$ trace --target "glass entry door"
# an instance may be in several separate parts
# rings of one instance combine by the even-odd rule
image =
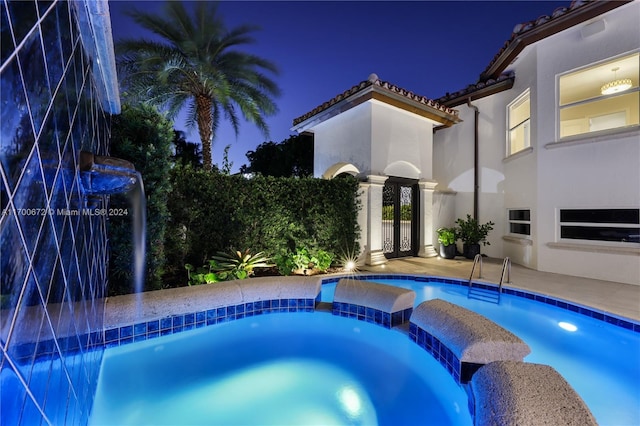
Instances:
[[[415,255],[417,244],[417,181],[394,177],[388,179],[383,188],[382,225],[383,254],[388,258],[394,258]]]

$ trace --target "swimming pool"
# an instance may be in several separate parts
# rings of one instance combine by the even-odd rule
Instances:
[[[640,425],[640,343],[640,334],[579,313],[508,294],[502,294],[500,305],[467,297],[467,287],[431,281],[427,283],[413,279],[387,279],[377,278],[367,280],[411,289],[416,292],[415,306],[425,300],[440,298],[464,307],[484,316],[517,335],[529,345],[532,351],[524,361],[551,365],[565,378],[584,400],[601,425]],[[322,301],[332,301],[336,283],[323,284]]]
[[[265,381],[264,377],[273,377],[272,368],[280,375],[291,377],[286,371],[302,372],[306,370],[320,371],[312,377],[333,377],[321,387],[329,395],[349,395],[342,399],[359,401],[362,407],[371,405],[378,411],[390,405],[368,395],[371,391],[362,382],[345,393],[330,384],[347,382],[354,377],[352,369],[369,362],[372,357],[371,345],[376,349],[391,347],[391,336],[401,337],[402,345],[410,342],[411,349],[396,349],[405,347],[394,344],[391,353],[386,355],[393,357],[405,352],[419,350],[420,355],[408,364],[418,369],[422,363],[430,364],[429,373],[411,372],[401,365],[397,370],[426,377],[433,375],[434,379],[428,387],[432,389],[429,399],[438,400],[437,406],[444,407],[444,412],[438,415],[455,419],[443,421],[448,424],[471,424],[465,404],[443,388],[453,385],[459,392],[460,389],[434,359],[397,330],[390,331],[364,322],[335,317],[321,311],[302,315],[291,310],[300,309],[302,301],[289,300],[289,305],[270,305],[269,312],[288,310],[288,314],[272,314],[258,318],[247,318],[157,339],[157,320],[146,324],[120,327],[121,347],[107,348],[91,419],[93,424],[100,424],[100,412],[106,413],[107,408],[115,413],[128,406],[135,412],[148,405],[152,408],[155,400],[183,399],[183,406],[188,407],[189,415],[193,415],[197,407],[184,403],[189,399],[209,401],[208,397],[210,389],[205,386],[205,395],[194,396],[195,390],[174,385],[180,382],[181,373],[173,373],[176,367],[185,364],[192,367],[194,377],[211,377],[205,373],[215,366],[221,353],[242,359],[246,365],[260,365],[256,372],[248,371],[244,383]],[[583,313],[592,314],[600,319],[591,318],[571,310],[583,310],[577,306],[540,297],[545,303],[529,300],[534,295],[517,291],[518,296],[503,294],[501,305],[497,305],[467,298],[466,287],[459,285],[461,281],[431,277],[418,277],[396,276],[390,281],[387,276],[364,276],[363,279],[390,284],[413,289],[417,293],[416,305],[422,301],[434,298],[441,298],[478,312],[513,332],[525,341],[533,351],[525,360],[552,365],[568,380],[589,406],[599,423],[603,425],[640,424],[640,366],[637,362],[640,356],[640,333],[625,328],[639,326],[584,308]],[[136,348],[146,348],[144,363],[154,364],[150,360],[166,351],[165,338],[189,337],[194,332],[203,333],[211,331],[209,340],[220,341],[222,346],[204,352],[195,339],[180,340],[182,346],[194,347],[194,351],[189,354],[176,355],[171,349],[169,361],[155,361],[155,367],[167,377],[167,381],[160,381],[150,389],[130,394],[124,398],[119,387],[102,387],[120,377],[129,376],[128,380],[138,380],[147,369],[135,357],[128,358]],[[285,358],[263,352],[264,348],[273,346],[272,342],[289,342],[296,346],[309,346],[322,353],[321,349],[310,343],[324,339],[307,337],[313,334],[305,329],[307,320],[301,321],[305,316],[312,320],[322,336],[331,335],[338,319],[352,329],[338,340],[367,345],[363,355],[352,350],[343,353],[337,358],[313,359],[309,365],[309,357],[284,352]],[[210,324],[209,313],[216,313],[212,311],[190,313],[160,320],[160,328],[164,328],[164,323],[173,328],[163,329],[163,333],[177,333],[187,329],[187,323],[192,328],[205,325],[204,320],[206,313],[206,324]],[[347,404],[338,402],[337,408],[323,405],[320,411],[334,413],[330,417],[339,423],[344,423],[342,415],[348,415]],[[222,345],[224,331],[236,323],[246,325],[231,332],[244,341],[249,337],[249,343],[238,343],[237,339]],[[322,301],[331,301],[337,278],[333,278],[334,284],[323,284]],[[269,319],[274,315],[284,318],[277,328],[260,325],[262,318]],[[267,366],[246,359],[250,354],[270,360]],[[144,331],[148,324],[147,341],[130,344],[125,343],[145,338],[145,334],[137,335],[138,325]],[[108,393],[115,396],[115,403],[101,400],[104,389],[111,389]],[[233,412],[246,424],[251,422],[237,406]],[[294,333],[283,335],[278,334],[262,339],[262,335],[268,335],[273,331],[281,332],[290,328]],[[235,306],[231,318],[221,319],[225,321],[245,316]],[[113,332],[118,336],[118,328],[105,334],[105,340],[109,345],[118,344],[107,336]],[[154,391],[168,388],[179,392],[160,395]],[[302,393],[299,383],[289,382],[297,395]],[[268,414],[259,419],[254,419],[253,423],[264,424]],[[232,371],[240,372],[239,364],[229,364]],[[107,369],[108,364],[117,366],[123,364],[122,373],[119,368]],[[234,405],[229,403],[217,411],[223,412]],[[367,330],[372,327],[375,332],[363,334],[361,330]],[[111,354],[118,354],[118,362],[111,360]],[[614,326],[604,321],[615,322],[623,326]],[[162,412],[162,403],[159,407],[150,409]],[[368,367],[366,371],[370,374],[376,368]],[[133,370],[123,368],[130,364],[134,366]],[[569,328],[575,327],[575,331],[565,330],[562,326]],[[396,405],[393,410],[400,410],[402,405]],[[312,379],[305,381],[314,383],[320,380]],[[336,397],[330,397],[331,402],[336,403]],[[246,401],[242,392],[240,402]],[[559,304],[563,309],[548,304]],[[261,341],[256,347],[252,341]],[[360,335],[360,340],[351,340]],[[246,326],[257,321],[257,325]],[[312,400],[322,400],[316,396]]]
[[[333,425],[408,425],[423,424],[471,425],[465,392],[434,359],[398,331],[390,331],[372,324],[334,316],[326,312],[310,313],[278,313],[247,318],[137,343],[106,349],[90,422],[91,425],[172,425],[181,424],[264,425],[312,424]]]

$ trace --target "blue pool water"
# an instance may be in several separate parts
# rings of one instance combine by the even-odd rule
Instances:
[[[416,292],[416,305],[426,300],[437,298],[446,300],[481,314],[517,335],[531,347],[532,351],[524,361],[551,365],[568,381],[588,405],[599,424],[605,426],[640,425],[640,334],[567,310],[504,293],[499,304],[467,298],[467,288],[463,286],[429,282],[417,282],[413,280],[375,279],[373,281],[411,289]],[[332,301],[336,284],[324,284],[322,292],[322,301]],[[576,331],[568,331],[561,327],[560,322],[576,326]]]
[[[90,421],[90,425],[214,425],[288,425],[293,424],[352,425],[471,425],[466,394],[433,358],[398,331],[390,331],[376,325],[334,316],[325,312],[310,313],[277,313],[247,318],[150,340],[107,349],[105,353]]]
[[[240,319],[106,350],[89,424],[324,424],[450,424],[471,425],[466,394],[434,359],[400,332],[360,321],[333,316],[325,312],[310,313],[276,313]],[[425,300],[440,298],[478,312],[521,337],[533,349],[526,361],[551,365],[561,373],[586,402],[601,425],[640,425],[640,334],[567,310],[503,293],[500,305],[467,298],[466,287],[441,283],[393,279],[369,279],[415,290],[417,295],[416,305]],[[324,284],[322,301],[332,302],[335,284]]]

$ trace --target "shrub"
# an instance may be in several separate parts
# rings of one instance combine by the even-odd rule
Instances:
[[[478,221],[469,214],[468,213],[466,219],[457,218],[456,223],[458,226],[458,236],[463,242],[465,244],[469,245],[483,243],[483,245],[490,245],[490,242],[486,241],[488,234],[493,228],[494,223],[490,221],[484,224],[480,225]]]
[[[215,265],[215,261],[210,261],[208,266],[206,265],[202,267],[196,269],[193,265],[189,264],[185,264],[185,268],[188,274],[188,282],[189,286],[193,285],[208,284],[217,282],[221,281],[221,280],[216,273],[212,271],[212,267]]]
[[[324,272],[330,268],[334,257],[328,252],[324,250],[319,250],[312,254],[307,248],[299,248],[294,252],[282,253],[276,256],[275,262],[281,275],[290,275],[296,271],[315,270],[319,272]]]
[[[183,265],[187,263],[194,265],[203,264],[217,252],[238,247],[250,247],[272,258],[282,274],[293,269],[286,257],[301,247],[316,255],[321,250],[330,253],[357,253],[358,226],[357,221],[358,202],[357,195],[359,188],[357,180],[353,178],[326,180],[310,178],[279,178],[258,176],[250,179],[239,176],[228,176],[177,165],[170,174],[173,189],[168,201],[171,216],[167,238],[167,257],[170,269],[181,271],[182,275],[167,277],[173,285],[183,285],[185,278]]]

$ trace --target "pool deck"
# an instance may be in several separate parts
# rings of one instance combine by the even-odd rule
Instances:
[[[573,276],[537,271],[513,264],[511,270],[511,283],[503,285],[513,288],[518,288],[570,301],[634,320],[640,321],[640,285],[636,285],[577,277]],[[472,270],[473,261],[460,257],[450,260],[435,257],[429,258],[409,257],[390,260],[384,265],[378,266],[359,266],[360,272],[417,274],[435,276],[451,277],[468,279]],[[474,280],[499,283],[503,260],[485,257],[483,261],[483,279],[478,279],[477,269],[474,275]]]

